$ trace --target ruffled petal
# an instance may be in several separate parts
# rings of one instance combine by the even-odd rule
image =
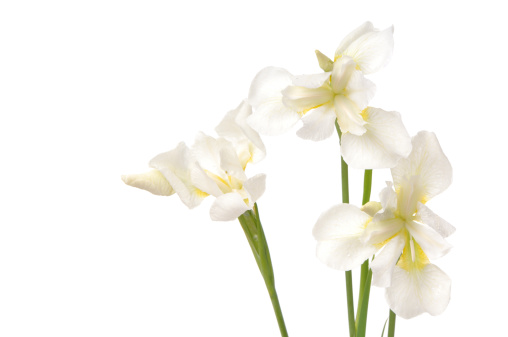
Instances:
[[[285,106],[282,101],[282,90],[291,85],[293,81],[293,77],[289,72],[281,68],[269,67],[260,71],[254,79],[251,85],[249,93],[248,101],[253,107],[253,114],[247,118],[248,124],[255,130],[260,133],[268,135],[278,135],[283,133],[290,129],[301,117],[297,112]]]
[[[302,138],[316,141],[320,141],[330,137],[333,132],[335,128],[335,123],[336,117],[333,105],[331,104],[327,104],[315,109],[310,113],[302,119],[303,127],[297,131],[297,135]]]
[[[341,95],[336,95],[334,99],[335,112],[337,116],[337,120],[343,136],[348,132],[354,135],[362,135],[368,130],[363,126],[367,123],[363,119],[361,115],[361,111],[355,103],[345,96]]]
[[[248,207],[243,198],[239,194],[235,193],[228,193],[218,197],[214,202],[211,207],[210,212],[211,219],[214,221],[229,221],[234,220],[251,208]]]
[[[406,227],[409,232],[414,239],[420,246],[426,255],[431,259],[435,259],[444,256],[452,247],[440,234],[431,228],[423,224],[418,223],[413,221],[406,222]]]
[[[299,86],[311,89],[319,88],[329,80],[331,73],[332,72],[326,72],[324,73],[313,74],[307,75],[300,75],[294,76],[292,84],[294,86]]]
[[[393,189],[393,184],[390,182],[386,182],[387,186],[387,187],[383,188],[379,195],[382,207],[393,212],[396,210],[397,206],[397,195],[395,191]]]
[[[335,58],[337,58],[344,53],[344,52],[351,44],[353,42],[359,38],[363,35],[370,32],[374,31],[374,27],[372,23],[367,21],[358,27],[356,28],[351,32],[342,40],[337,49],[335,53]]]
[[[370,266],[372,270],[372,284],[379,287],[389,287],[391,283],[391,279],[393,271],[396,265],[397,261],[402,253],[405,244],[405,240],[403,235],[397,235],[387,243],[379,253],[375,257]]]
[[[452,168],[448,159],[443,152],[435,134],[427,131],[420,131],[417,135],[412,138],[412,151],[408,157],[400,160],[396,166],[391,169],[393,180],[396,188],[399,188],[408,182],[412,181],[412,177],[417,177],[419,186],[421,186],[422,190],[417,200],[423,203],[445,190],[452,183]]]
[[[355,168],[370,169],[387,168],[394,167],[400,159],[408,156],[411,151],[411,140],[403,124],[399,113],[392,111],[386,111],[379,109],[370,107],[363,111],[363,119],[367,123],[361,127],[367,131],[359,136],[352,133],[344,134],[342,139],[341,150],[344,159],[350,166]]]
[[[400,317],[407,319],[412,318],[426,312],[433,316],[441,314],[446,308],[450,300],[451,286],[451,279],[441,269],[434,265],[429,263],[420,270],[407,271],[397,266],[395,268],[393,272],[391,286],[386,289],[386,299],[391,310]]]
[[[455,227],[437,215],[426,206],[418,201],[417,206],[417,215],[420,221],[433,229],[440,234],[444,239],[455,232]]]
[[[138,188],[146,190],[153,194],[158,195],[165,196],[169,196],[175,193],[171,185],[160,171],[156,170],[152,170],[152,171],[140,174],[121,175],[122,180],[128,185]]]
[[[380,31],[377,30],[366,32],[351,42],[347,48],[340,53],[340,55],[348,56],[353,58],[361,71],[365,74],[369,74],[377,71],[386,65],[389,61],[393,53],[394,44],[393,35],[393,25],[384,30]]]

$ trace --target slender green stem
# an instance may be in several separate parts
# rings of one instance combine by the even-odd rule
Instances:
[[[385,329],[388,321],[388,319],[386,319],[384,324],[381,337],[385,337],[384,336]]]
[[[369,269],[367,275],[365,283],[365,287],[363,296],[361,299],[361,307],[360,312],[358,312],[359,319],[357,329],[357,337],[365,337],[366,332],[367,316],[370,293],[372,275],[372,271],[373,270]]]
[[[391,310],[390,309],[389,319],[388,336],[389,337],[394,337],[395,329],[396,318],[396,314]]]
[[[253,210],[255,211],[250,210],[241,215],[238,219],[244,231],[257,263],[259,269],[263,277],[266,286],[269,293],[273,308],[276,316],[280,331],[282,337],[288,337],[287,331],[283,317],[281,308],[275,286],[273,269],[268,246],[262,225],[260,219],[257,204],[255,204]]]
[[[365,170],[364,177],[363,197],[362,201],[362,205],[364,205],[368,202],[370,201],[371,190],[372,182],[372,169],[368,169],[370,170]]]
[[[352,275],[351,271],[345,271],[346,287],[347,297],[348,317],[349,329],[350,337],[356,337],[355,315],[354,308],[353,289],[352,280]],[[342,203],[349,203],[349,191],[348,170],[348,166],[341,155],[341,175],[342,197]],[[341,140],[342,133],[338,124],[337,120],[335,120],[335,125],[338,135],[340,142]]]

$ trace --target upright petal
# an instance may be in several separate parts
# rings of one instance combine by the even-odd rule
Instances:
[[[452,183],[452,168],[448,159],[443,152],[435,134],[427,131],[420,131],[417,135],[412,138],[412,151],[408,157],[400,160],[396,166],[391,169],[393,179],[396,189],[400,188],[405,182],[410,181],[412,177],[418,177],[420,183],[423,189],[422,196],[417,200],[423,203],[445,190]]]
[[[343,57],[334,62],[332,74],[331,83],[333,91],[338,94],[342,92],[346,87],[352,75],[355,70],[356,65],[353,59],[349,57]]]
[[[440,234],[444,239],[455,232],[455,227],[437,215],[425,205],[419,202],[417,204],[417,214],[418,220],[427,225],[433,229]]]
[[[396,266],[393,272],[391,286],[386,289],[386,299],[391,310],[400,317],[407,319],[412,318],[426,312],[433,316],[441,314],[446,308],[450,300],[451,286],[451,280],[441,269],[434,265],[429,263],[424,266],[422,270],[416,270],[408,271]]]
[[[247,118],[248,124],[255,130],[260,133],[270,135],[276,135],[284,133],[292,127],[301,117],[297,112],[285,106],[282,101],[282,91],[288,86],[292,85],[293,77],[289,72],[282,68],[268,67],[260,71],[254,79],[251,85],[249,93],[248,102],[253,106],[253,114]]]
[[[343,136],[348,132],[358,136],[362,135],[368,130],[363,126],[367,123],[363,119],[361,115],[361,111],[355,103],[345,96],[341,95],[336,95],[334,99],[334,105],[338,123],[342,133],[343,133]]]
[[[339,55],[352,57],[361,71],[366,74],[369,74],[377,71],[386,65],[389,61],[393,53],[393,47],[394,43],[393,36],[393,25],[384,30],[380,31],[376,30],[364,33],[349,44]]]
[[[344,134],[342,139],[341,150],[344,159],[351,167],[365,169],[373,169],[394,167],[400,159],[408,156],[411,151],[411,140],[403,124],[399,113],[394,111],[385,111],[381,109],[369,107],[363,111],[362,115],[366,124],[362,126],[366,131],[364,134],[358,135],[351,133]]]
[[[351,44],[352,43],[363,35],[367,33],[371,32],[375,30],[373,25],[372,23],[367,21],[358,27],[356,28],[345,37],[341,42],[335,53],[335,58],[337,58],[343,54],[344,52]]]
[[[146,173],[138,174],[122,175],[122,180],[128,185],[138,188],[146,190],[153,194],[158,195],[165,196],[169,196],[175,193],[171,185],[160,171],[156,170],[151,171]]]
[[[391,210],[389,211],[395,212],[395,211],[397,207],[397,195],[393,189],[393,184],[390,182],[386,182],[387,186],[387,187],[383,188],[379,195],[382,207],[386,210]]]
[[[326,104],[322,106],[315,109],[302,119],[303,127],[297,131],[297,135],[302,138],[316,141],[320,141],[325,139],[329,137],[333,132],[335,128],[335,123],[336,117],[333,104]]]

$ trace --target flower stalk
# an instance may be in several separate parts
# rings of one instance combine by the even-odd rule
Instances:
[[[248,241],[270,296],[275,315],[279,326],[280,332],[282,337],[288,337],[288,335],[275,286],[273,268],[267,242],[261,223],[257,204],[255,204],[253,210],[249,210],[242,214],[238,219],[243,229]]]

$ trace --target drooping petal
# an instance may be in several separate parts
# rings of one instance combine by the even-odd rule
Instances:
[[[417,215],[420,221],[433,229],[439,233],[444,239],[455,232],[455,227],[437,215],[425,205],[419,202],[417,204]]]
[[[394,40],[393,39],[393,26],[381,31],[377,30],[366,32],[357,38],[348,45],[346,49],[342,51],[339,55],[352,57],[361,71],[365,74],[369,74],[377,71],[386,65],[389,61],[393,53]]]
[[[391,169],[393,179],[396,189],[401,188],[401,186],[412,179],[412,177],[418,177],[419,183],[422,187],[421,196],[416,200],[423,203],[445,190],[451,184],[452,178],[452,168],[448,159],[443,152],[435,134],[427,131],[420,131],[417,135],[412,138],[412,151],[408,157],[400,160],[396,166]]]
[[[351,32],[342,40],[337,49],[335,53],[335,58],[336,58],[343,54],[344,52],[351,44],[353,42],[366,33],[374,31],[374,27],[372,23],[367,21],[358,27],[356,28]]]
[[[335,123],[336,117],[333,104],[327,104],[322,106],[315,109],[302,119],[303,125],[297,132],[297,135],[302,138],[317,141],[323,140],[331,136],[334,131],[335,127]]]
[[[379,195],[382,207],[393,212],[396,210],[397,206],[397,195],[395,191],[393,189],[393,184],[390,182],[386,182],[387,186],[387,187],[383,188]]]
[[[376,87],[374,83],[368,79],[360,71],[356,70],[353,71],[345,89],[347,93],[348,98],[354,102],[358,107],[359,109],[364,110],[368,105],[371,100],[375,95]]]
[[[331,268],[342,270],[350,270],[360,265],[375,253],[376,249],[373,245],[367,244],[361,241],[360,238],[362,231],[371,218],[367,213],[363,212],[358,208],[352,205],[346,204],[341,204],[331,208],[320,216],[313,229],[313,235],[318,242],[316,252],[318,259]]]
[[[416,270],[408,271],[396,266],[393,272],[391,286],[386,289],[386,299],[391,310],[400,317],[407,319],[412,318],[426,312],[433,316],[441,314],[446,308],[450,300],[451,286],[451,279],[441,269],[434,265],[429,263],[424,266],[422,270]]]
[[[150,161],[149,166],[160,171],[171,185],[184,204],[190,208],[197,207],[208,194],[198,189],[192,182],[191,175],[191,171],[196,164],[196,161],[188,147],[181,141],[175,149],[158,155]]]
[[[361,234],[366,224],[371,218],[368,214],[362,211],[356,206],[348,204],[339,204],[322,213],[314,226],[313,233],[314,238],[319,241],[326,240],[330,240],[357,235]]]
[[[320,68],[326,72],[328,72],[332,70],[333,68],[333,61],[325,55],[318,50],[315,51],[319,64]]]
[[[304,115],[308,110],[314,109],[330,102],[333,100],[333,92],[325,86],[317,88],[308,88],[301,86],[290,86],[282,91],[284,105],[288,107],[302,115]]]
[[[344,159],[350,166],[355,168],[370,169],[387,168],[394,167],[400,159],[408,156],[411,151],[411,140],[403,124],[399,113],[394,111],[385,111],[381,109],[369,107],[363,111],[363,118],[366,124],[361,127],[367,131],[359,136],[352,133],[344,134],[342,139],[341,150]]]
[[[234,143],[236,149],[239,157],[245,165],[249,162],[257,162],[264,158],[266,153],[265,147],[258,133],[249,126],[246,119],[252,114],[252,107],[245,101],[243,101],[236,109],[229,111],[223,119],[215,129],[218,135]]]
[[[273,67],[268,67],[260,71],[254,79],[251,85],[249,93],[248,102],[253,106],[253,114],[247,118],[248,124],[255,130],[260,133],[268,135],[278,135],[283,133],[290,129],[301,117],[297,112],[285,106],[282,101],[282,90],[291,85],[293,81],[293,76],[285,69]]]
[[[153,170],[145,173],[139,174],[122,175],[122,180],[128,185],[138,188],[146,190],[153,194],[158,195],[165,196],[169,196],[175,193],[171,185],[160,171],[156,170]]]
[[[366,123],[361,115],[361,111],[355,103],[345,96],[341,95],[336,95],[334,99],[334,105],[338,123],[342,133],[343,133],[343,136],[348,132],[359,136],[364,134],[367,130],[364,126]]]
[[[216,198],[210,209],[210,216],[213,221],[229,221],[237,219],[241,214],[250,209],[247,205],[244,200],[240,194],[232,192],[220,196]]]
[[[403,235],[397,235],[387,243],[379,253],[375,257],[370,266],[372,270],[372,284],[379,287],[389,287],[391,283],[391,279],[393,271],[400,256],[403,250],[405,244],[405,240]]]
[[[265,190],[265,185],[266,175],[264,174],[257,174],[244,182],[243,186],[249,195],[249,202],[254,203],[261,197]]]
[[[426,255],[431,259],[435,259],[444,256],[452,247],[440,234],[431,228],[423,224],[418,223],[413,221],[406,221],[406,227],[409,232],[414,239],[420,246]]]
[[[346,87],[352,75],[355,70],[356,65],[353,59],[347,56],[341,58],[334,62],[331,81],[331,85],[334,92],[338,94],[342,92]]]

